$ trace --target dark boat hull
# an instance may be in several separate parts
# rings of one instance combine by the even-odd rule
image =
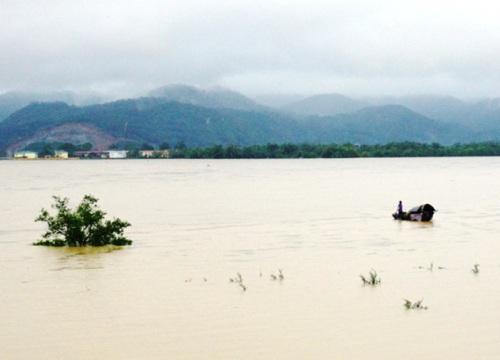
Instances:
[[[397,212],[392,214],[393,218],[396,220],[420,221],[424,222],[431,221],[436,210],[432,205],[428,204],[425,204],[418,206],[411,209],[407,212],[403,212],[399,213]]]

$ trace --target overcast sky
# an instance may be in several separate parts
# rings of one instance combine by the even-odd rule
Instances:
[[[175,83],[196,85],[201,87],[222,86],[250,95],[262,93],[294,93],[298,94],[339,93],[351,96],[372,95],[444,94],[462,97],[500,97],[500,3],[490,0],[448,1],[434,0],[111,0],[0,0],[0,92],[31,89],[121,91],[133,94],[164,85]]]

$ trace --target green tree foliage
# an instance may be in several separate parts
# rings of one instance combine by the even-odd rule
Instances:
[[[489,142],[465,144],[457,144],[449,146],[444,146],[434,142],[430,144],[413,142],[404,142],[398,143],[392,142],[384,145],[358,145],[349,143],[343,144],[318,144],[314,145],[306,143],[298,144],[287,143],[283,144],[270,143],[266,145],[254,145],[247,147],[241,147],[230,144],[224,147],[220,144],[204,148],[198,148],[176,147],[172,154],[172,158],[211,159],[235,159],[239,158],[252,159],[277,158],[347,158],[370,157],[441,157],[446,156],[450,157],[463,156],[500,156],[500,142]]]
[[[170,144],[168,142],[164,142],[160,144],[159,149],[162,150],[166,150],[170,149]]]
[[[63,199],[57,196],[53,196],[55,202],[51,207],[58,211],[55,215],[51,215],[48,211],[42,208],[40,215],[34,221],[46,222],[48,226],[48,230],[43,234],[42,239],[32,245],[55,246],[69,246],[73,247],[80,246],[129,245],[133,242],[123,236],[124,229],[130,226],[130,223],[119,219],[105,220],[106,213],[98,208],[97,204],[98,200],[91,195],[85,195],[81,203],[73,210],[68,207],[68,198]]]
[[[175,149],[178,150],[183,150],[187,149],[187,147],[186,143],[182,140],[180,141],[175,145]]]
[[[67,151],[69,156],[73,156],[74,152],[78,150],[77,149],[75,145],[71,143],[63,143],[57,148],[61,150]]]
[[[154,146],[152,146],[152,145],[145,142],[141,145],[140,149],[143,150],[154,150]]]
[[[92,148],[92,144],[88,142],[83,144],[75,145],[71,143],[64,143],[55,147],[58,149],[67,151],[70,157],[74,156],[75,151],[90,151]]]
[[[50,144],[46,144],[43,148],[38,154],[39,158],[40,157],[50,156],[54,154],[54,150],[52,146]]]
[[[88,142],[83,144],[77,145],[77,151],[90,151],[93,147],[94,146],[90,143]]]

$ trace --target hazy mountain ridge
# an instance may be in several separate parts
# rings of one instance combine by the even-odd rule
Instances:
[[[149,92],[148,96],[162,98],[166,100],[211,108],[224,108],[240,110],[255,111],[261,111],[266,110],[266,107],[257,103],[253,100],[235,91],[223,88],[201,89],[193,86],[185,85],[168,85]]]
[[[446,143],[459,142],[465,140],[461,136],[444,124],[416,113],[402,106],[396,105],[385,105],[365,108],[349,114],[342,114],[332,117],[309,118],[310,127],[315,128],[314,137],[309,140],[313,142],[323,143],[332,142],[338,143],[381,144],[392,142],[400,142],[409,141],[427,143],[433,142]]]
[[[339,94],[322,94],[305,98],[282,107],[282,109],[286,111],[303,115],[332,116],[343,113],[351,113],[372,105],[367,102],[352,99],[346,96]]]
[[[453,122],[458,122],[462,123],[467,117],[469,112],[470,103],[461,100],[450,96],[421,95],[417,96],[386,97],[366,99],[373,105],[384,105],[389,104],[400,105],[408,108],[427,117],[442,121]]]
[[[435,104],[446,103],[448,108],[470,118],[460,121],[444,120],[431,116],[425,116],[403,105],[385,105],[373,106],[374,100],[357,101],[338,94],[317,96],[304,102],[297,102],[292,106],[307,105],[310,112],[317,107],[320,114],[323,109],[321,103],[327,103],[326,113],[334,113],[328,116],[308,115],[293,115],[289,111],[274,110],[261,106],[242,95],[229,90],[205,91],[193,87],[176,85],[155,90],[158,96],[116,101],[96,105],[76,106],[61,102],[51,103],[33,103],[13,113],[0,124],[0,151],[16,151],[29,142],[44,141],[59,139],[77,144],[83,139],[93,139],[94,146],[108,146],[111,141],[140,144],[146,142],[155,145],[167,142],[173,146],[181,141],[192,147],[202,147],[217,144],[231,144],[245,146],[270,143],[347,143],[370,144],[407,141],[448,144],[459,142],[476,142],[500,139],[500,99],[491,99],[471,104],[449,97],[443,102],[437,97],[390,98],[391,102],[406,102],[409,106],[434,115],[445,114],[445,110]],[[229,106],[246,107],[253,110],[234,109]]]
[[[457,126],[450,126],[425,117],[401,106],[389,106],[366,108],[351,114],[343,114],[331,117],[307,117],[299,120],[279,113],[265,113],[226,109],[213,109],[167,101],[156,98],[140,98],[84,107],[71,106],[61,103],[34,103],[13,114],[0,125],[0,150],[11,153],[20,149],[30,142],[53,141],[70,142],[76,144],[93,139],[94,147],[106,145],[113,141],[135,143],[137,147],[144,142],[156,145],[167,142],[173,146],[182,141],[190,147],[203,147],[217,144],[246,146],[270,143],[350,143],[371,144],[404,141],[451,143],[471,141],[480,139],[463,137],[472,134]]]
[[[0,95],[0,122],[16,111],[32,103],[39,102],[63,102],[70,105],[84,106],[86,105],[102,103],[106,101],[105,97],[98,94],[89,92],[85,93],[80,93],[72,91],[49,91],[45,92],[17,91],[11,91],[1,94]]]
[[[363,108],[376,106],[395,105],[401,105],[415,112],[438,121],[458,124],[468,126],[474,128],[478,131],[486,131],[492,129],[497,129],[500,125],[500,99],[496,98],[490,99],[471,101],[465,101],[449,96],[422,95],[418,96],[387,97],[358,99],[354,99],[338,94],[324,94],[308,97],[303,99],[282,107],[284,110],[293,112],[297,114],[322,116],[329,115],[335,115],[343,113],[353,113]]]
[[[262,105],[251,98],[230,89],[220,88],[204,89],[188,85],[168,85],[148,92],[145,96],[160,98],[165,100],[218,109],[227,108],[247,111],[270,112],[282,112],[289,115],[306,116],[312,115],[323,116],[333,116],[343,113],[352,113],[366,107],[389,105],[402,105],[415,112],[436,120],[489,129],[495,129],[500,121],[500,99],[496,98],[471,101],[465,101],[449,96],[422,95],[416,96],[357,98],[353,98],[336,93],[315,95],[292,101],[285,105],[281,102],[276,103],[274,109],[271,105],[273,101],[265,102],[265,96],[255,97],[269,105]],[[109,102],[110,96],[96,93],[80,93],[72,91],[30,92],[13,91],[0,95],[0,122],[14,112],[33,102],[64,102],[71,105],[84,106]]]

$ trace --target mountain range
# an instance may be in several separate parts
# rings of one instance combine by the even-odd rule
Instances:
[[[0,151],[9,154],[36,142],[57,143],[67,142],[78,144],[89,142],[97,149],[107,148],[112,145],[130,143],[141,146],[144,142],[155,146],[167,142],[172,145],[183,143],[190,147],[233,144],[243,146],[271,143],[342,143],[378,144],[407,141],[448,144],[487,141],[497,141],[500,137],[500,99],[491,99],[469,102],[450,97],[427,96],[390,98],[355,99],[339,94],[325,94],[312,96],[280,106],[263,105],[237,92],[223,88],[203,89],[185,85],[170,85],[152,91],[139,98],[107,102],[95,95],[91,98],[83,98],[69,92],[46,94],[7,93],[0,96],[0,133]]]

